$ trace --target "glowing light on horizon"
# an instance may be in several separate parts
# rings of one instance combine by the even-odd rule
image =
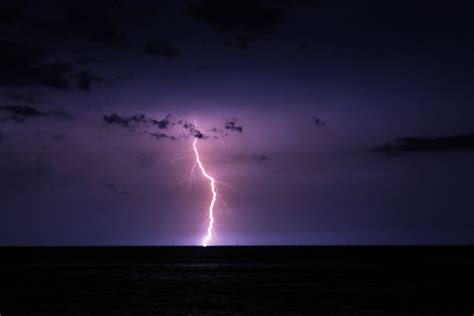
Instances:
[[[214,208],[216,203],[217,197],[217,192],[214,178],[207,173],[200,159],[199,152],[197,146],[198,138],[196,137],[193,142],[193,149],[195,154],[196,162],[200,169],[203,176],[207,178],[210,182],[210,186],[212,194],[212,198],[210,204],[208,212],[208,220],[209,220],[208,224],[207,233],[202,242],[202,246],[206,247],[211,239],[212,238],[214,222]]]

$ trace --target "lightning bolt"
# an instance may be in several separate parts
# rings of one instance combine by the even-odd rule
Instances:
[[[206,247],[212,237],[214,221],[214,207],[216,203],[217,197],[217,192],[215,183],[215,179],[207,173],[200,159],[199,152],[197,146],[198,138],[196,137],[193,142],[193,148],[195,155],[196,162],[199,167],[203,176],[207,178],[210,182],[210,186],[212,194],[212,198],[209,206],[208,215],[209,222],[208,223],[207,233],[202,242],[202,246]]]

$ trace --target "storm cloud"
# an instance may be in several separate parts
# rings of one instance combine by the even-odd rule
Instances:
[[[322,127],[326,126],[326,123],[322,121],[319,117],[315,116],[312,116],[313,123],[315,126]]]
[[[6,120],[11,120],[15,122],[20,123],[25,121],[31,118],[38,117],[49,117],[65,119],[71,119],[72,115],[68,112],[62,108],[53,109],[46,111],[42,111],[38,109],[28,105],[8,105],[4,106],[0,106],[0,112],[2,112],[6,115],[0,118]]]
[[[42,94],[38,91],[34,91],[18,92],[6,91],[8,92],[3,92],[2,95],[5,99],[12,100],[18,102],[23,102],[34,103],[38,101],[37,97],[38,97]]]
[[[103,115],[103,121],[108,124],[114,124],[119,125],[123,127],[132,128],[141,126],[154,126],[160,129],[167,129],[173,125],[170,119],[171,115],[167,115],[164,119],[158,120],[148,117],[144,114],[137,114],[130,116],[122,116],[115,113],[110,114],[112,115]]]
[[[406,152],[436,152],[459,151],[469,151],[474,150],[474,133],[467,134],[463,134],[451,135],[443,137],[407,137],[398,139],[396,142],[390,142],[375,148],[375,152],[390,154],[394,154]]]
[[[233,131],[241,133],[243,132],[243,127],[238,125],[237,124],[237,120],[236,118],[232,118],[232,119],[226,121],[225,124],[225,129],[231,131]]]

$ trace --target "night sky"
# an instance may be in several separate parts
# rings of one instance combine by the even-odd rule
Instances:
[[[206,229],[207,209],[210,199],[209,182],[196,171],[193,183],[189,181],[194,162],[192,143],[196,136],[204,165],[217,181],[221,201],[218,205],[212,245],[279,244],[469,244],[474,242],[474,9],[468,2],[432,1],[224,1],[212,0],[190,1],[1,1],[0,13],[0,245],[199,245]]]

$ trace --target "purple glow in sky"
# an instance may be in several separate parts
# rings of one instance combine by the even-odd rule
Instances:
[[[209,204],[209,181],[199,176],[193,185],[188,185],[189,172],[196,161],[191,144],[196,137],[207,172],[229,186],[218,186],[219,194],[233,211],[217,206],[215,216],[219,226],[212,244],[441,244],[473,242],[474,204],[473,77],[471,4],[467,2],[451,8],[415,1],[409,8],[341,1],[314,3],[310,1],[229,1],[228,10],[214,1],[103,1],[57,2],[5,1],[1,5],[0,101],[0,245],[199,245],[206,230]]]

